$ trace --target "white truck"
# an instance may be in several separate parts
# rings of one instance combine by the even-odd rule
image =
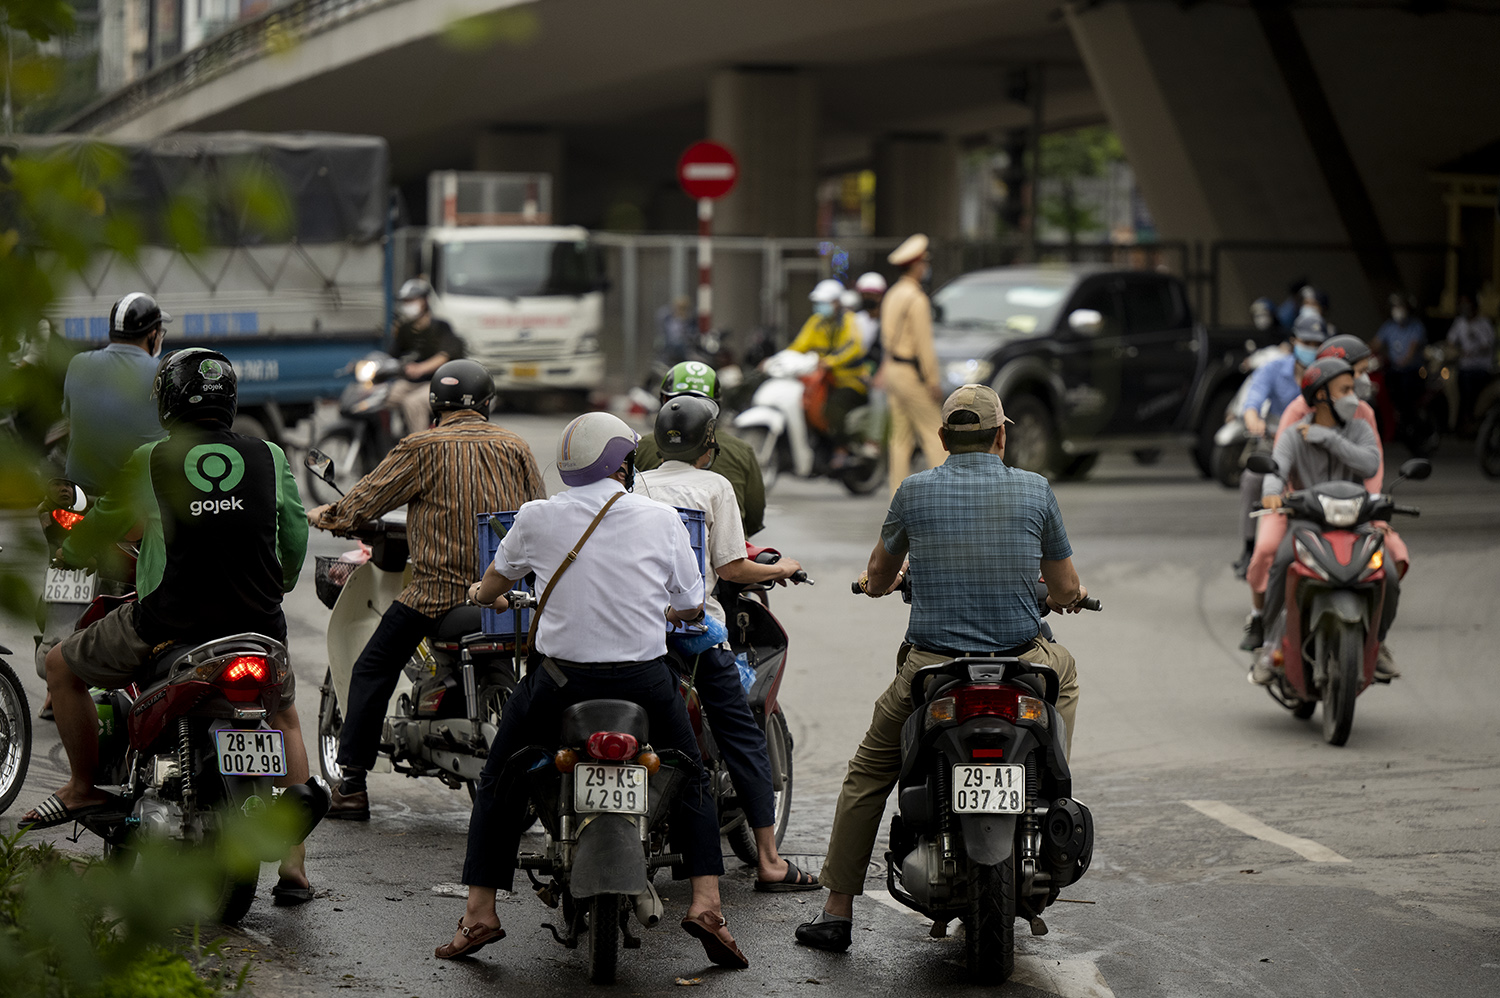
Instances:
[[[546,174],[442,172],[429,176],[429,227],[404,231],[407,276],[425,275],[435,289],[431,305],[434,315],[449,322],[468,347],[469,356],[486,366],[502,389],[538,389],[592,390],[598,386],[605,370],[600,341],[605,283],[600,255],[583,227],[551,225],[551,180]]]

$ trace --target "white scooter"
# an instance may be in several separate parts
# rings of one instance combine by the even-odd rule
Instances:
[[[811,431],[804,410],[805,382],[818,372],[818,355],[784,350],[767,359],[761,369],[770,377],[756,388],[750,406],[736,417],[733,424],[736,433],[756,451],[766,489],[770,489],[783,469],[803,478],[825,475],[841,482],[853,494],[866,494],[878,489],[885,479],[888,464],[885,443],[886,415],[883,394],[872,392],[870,402],[851,411],[846,424],[852,436],[861,442],[839,470],[829,468],[833,442]]]

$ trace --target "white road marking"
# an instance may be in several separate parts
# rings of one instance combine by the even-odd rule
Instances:
[[[1292,835],[1273,828],[1253,817],[1221,801],[1213,800],[1184,800],[1184,804],[1221,823],[1254,838],[1274,844],[1295,852],[1311,862],[1338,863],[1347,863],[1352,861],[1329,848],[1313,840]]]
[[[1029,954],[1017,953],[1011,982],[1027,986],[1066,998],[1116,998],[1093,959],[1084,958],[1059,960],[1042,958]],[[931,920],[897,901],[886,890],[866,890],[865,896],[897,911],[927,922]]]

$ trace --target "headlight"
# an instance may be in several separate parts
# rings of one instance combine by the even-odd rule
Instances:
[[[594,353],[598,352],[600,348],[599,337],[591,332],[580,337],[575,348],[575,353],[582,354]]]
[[[1331,526],[1340,527],[1353,526],[1357,521],[1364,504],[1364,498],[1338,499],[1320,495],[1319,500],[1322,507],[1325,521]]]
[[[1311,552],[1306,549],[1300,540],[1294,539],[1294,548],[1297,559],[1304,566],[1324,580],[1330,580],[1328,572],[1318,564]]]
[[[358,363],[355,368],[355,377],[359,382],[367,384],[372,383],[379,364],[373,360],[365,360]]]
[[[947,365],[946,372],[949,382],[958,385],[987,382],[993,371],[993,364],[988,361],[975,359],[969,359],[961,361],[951,362]]]

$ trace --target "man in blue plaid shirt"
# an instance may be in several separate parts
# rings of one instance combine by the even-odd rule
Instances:
[[[905,643],[898,653],[898,676],[876,703],[872,723],[851,762],[838,800],[821,882],[830,892],[823,913],[796,929],[799,942],[841,952],[852,943],[852,898],[861,892],[887,798],[899,775],[901,729],[913,710],[910,694],[912,676],[922,667],[965,656],[1015,656],[1053,668],[1061,683],[1056,707],[1063,720],[1065,745],[1070,745],[1078,694],[1075,660],[1064,647],[1042,636],[1035,591],[1038,574],[1046,581],[1050,608],[1075,612],[1087,594],[1071,562],[1071,551],[1055,497],[1044,477],[1007,466],[1003,461],[1006,419],[999,396],[987,386],[965,384],[943,404],[940,435],[949,455],[942,465],[904,480],[895,494],[860,586],[873,598],[893,592],[909,572],[912,582],[912,605]]]

